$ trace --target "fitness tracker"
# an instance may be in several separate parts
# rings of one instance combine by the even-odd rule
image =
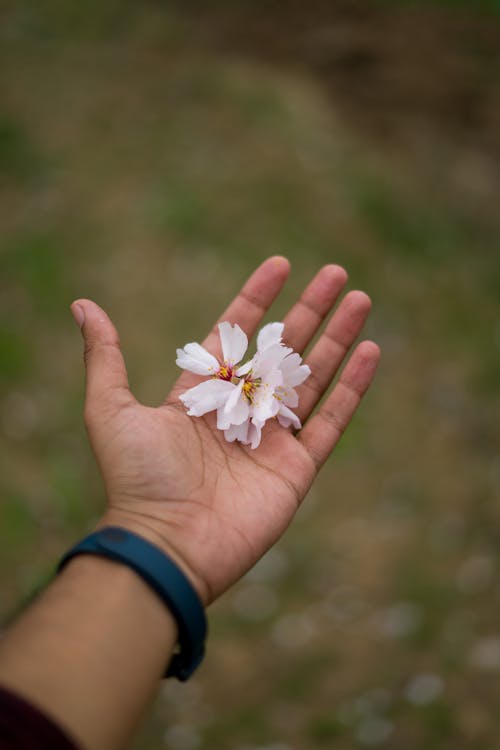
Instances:
[[[81,554],[92,554],[115,560],[129,566],[150,585],[170,610],[178,625],[178,648],[166,670],[165,677],[175,676],[182,681],[187,680],[202,661],[205,650],[204,644],[207,632],[207,623],[203,607],[193,587],[185,575],[171,559],[158,547],[139,536],[123,528],[113,526],[104,528],[87,536],[64,555],[57,568],[58,574],[72,558]]]

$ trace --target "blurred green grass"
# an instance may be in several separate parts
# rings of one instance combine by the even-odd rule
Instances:
[[[449,11],[458,10],[465,10],[469,12],[478,13],[485,12],[493,14],[500,12],[500,4],[499,0],[473,0],[471,3],[470,0],[371,0],[372,2],[383,5],[403,8],[410,7],[420,7],[425,6],[443,8]]]
[[[0,16],[1,68],[8,82],[0,109],[0,322],[1,526],[4,533],[0,578],[4,618],[49,574],[60,553],[99,515],[104,493],[81,424],[83,382],[80,339],[67,308],[74,297],[91,296],[103,305],[118,324],[134,390],[147,403],[159,403],[175,376],[174,348],[201,336],[251,270],[270,253],[283,253],[293,261],[293,277],[269,318],[279,318],[321,264],[334,261],[347,266],[351,286],[367,289],[375,305],[367,333],[381,343],[384,356],[377,383],[273,558],[214,607],[208,659],[190,686],[166,685],[136,743],[140,748],[284,748],[356,747],[467,749],[495,746],[500,645],[497,615],[500,465],[499,460],[500,232],[495,181],[480,154],[451,138],[445,149],[437,134],[426,149],[400,153],[363,136],[333,106],[313,75],[197,47],[196,21],[178,7],[110,3],[73,6],[55,1],[6,5]],[[417,676],[430,673],[443,679],[442,689],[416,704],[408,687]]]

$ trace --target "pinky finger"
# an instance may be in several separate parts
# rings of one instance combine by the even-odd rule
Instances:
[[[318,471],[332,451],[350,422],[363,396],[373,380],[380,358],[380,349],[374,342],[364,341],[357,346],[346,365],[338,383],[320,409],[306,424],[298,436],[299,440],[307,450],[314,462]]]

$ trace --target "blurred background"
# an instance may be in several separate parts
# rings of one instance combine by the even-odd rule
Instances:
[[[500,3],[496,0],[412,0],[215,2],[5,0],[0,11],[0,499],[0,614],[4,620],[49,576],[59,555],[91,526],[103,506],[103,491],[82,425],[83,377],[80,337],[67,307],[76,296],[90,296],[105,307],[120,330],[134,393],[147,404],[158,404],[175,378],[174,348],[200,338],[253,268],[270,253],[286,254],[293,263],[292,280],[268,319],[278,319],[321,265],[330,261],[346,265],[351,287],[367,290],[375,305],[367,333],[382,345],[383,360],[376,384],[285,538],[230,592],[210,610],[211,634],[206,662],[188,685],[166,683],[134,745],[137,750],[297,750],[377,748],[488,750],[500,743],[500,189]]]

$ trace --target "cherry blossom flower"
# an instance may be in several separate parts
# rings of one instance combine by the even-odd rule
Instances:
[[[228,321],[218,324],[223,356],[223,360],[221,364],[215,356],[209,353],[204,347],[197,343],[187,343],[183,349],[177,349],[177,355],[176,364],[180,367],[200,375],[207,375],[230,381],[233,375],[235,365],[241,361],[248,347],[248,337],[236,323],[233,327]]]
[[[237,369],[235,375],[241,378],[237,391],[233,393],[223,409],[218,409],[218,416],[217,427],[225,431],[225,437],[230,442],[236,439],[255,448],[260,444],[262,427],[267,420],[277,415],[279,408],[279,404],[273,395],[283,382],[283,377],[279,369],[279,365],[284,356],[292,351],[278,343],[269,347],[263,352],[259,352],[245,365]]]
[[[302,384],[310,374],[310,368],[302,363],[302,359],[299,354],[288,349],[279,366],[283,379],[282,384],[277,387],[273,397],[280,403],[276,414],[281,426],[288,427],[292,425],[296,429],[301,429],[301,423],[298,417],[291,409],[298,407],[299,397],[294,387]],[[263,327],[259,333],[257,341],[257,347],[258,353],[277,345],[281,345],[284,323],[272,323]]]
[[[188,415],[193,416],[201,416],[213,410],[224,406],[237,387],[233,382],[235,366],[241,361],[248,347],[248,340],[246,335],[236,323],[233,327],[227,321],[218,325],[223,355],[221,362],[198,343],[187,343],[183,349],[177,349],[176,365],[199,375],[211,376],[211,380],[205,381],[196,386],[180,396],[181,401],[188,407]]]
[[[276,417],[283,426],[301,427],[300,421],[291,408],[298,406],[298,395],[293,388],[302,383],[310,373],[309,367],[303,364],[300,356],[282,343],[283,323],[272,323],[262,328],[257,339],[257,353],[245,364],[237,367],[246,353],[248,342],[246,335],[237,324],[221,323],[219,327],[223,355],[221,362],[198,343],[189,343],[182,349],[178,349],[176,363],[184,369],[210,378],[179,396],[191,416],[201,416],[212,411],[217,411],[217,428],[223,431],[228,443],[237,440],[254,448],[260,445],[262,430],[267,420]]]

